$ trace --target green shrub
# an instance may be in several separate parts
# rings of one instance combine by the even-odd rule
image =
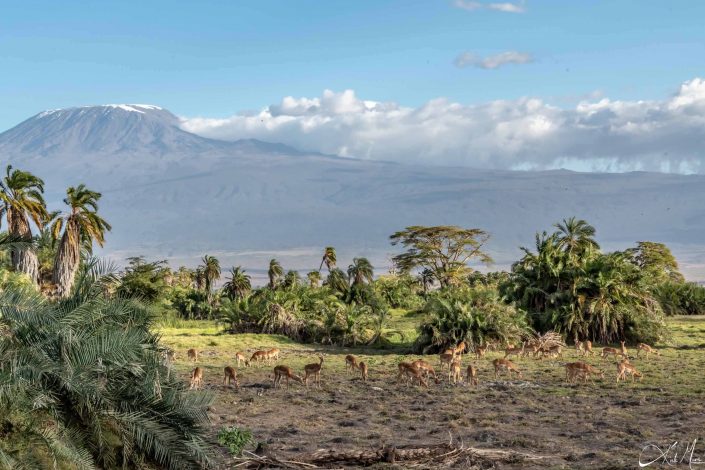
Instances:
[[[234,426],[226,427],[221,429],[218,435],[218,441],[220,445],[226,447],[230,453],[238,456],[242,454],[244,447],[252,441],[252,433],[248,430],[238,428]]]

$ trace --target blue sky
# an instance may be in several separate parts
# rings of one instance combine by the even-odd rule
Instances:
[[[44,109],[103,103],[154,103],[183,116],[227,117],[241,110],[258,110],[287,96],[320,96],[324,89],[339,91],[352,88],[358,97],[415,107],[440,96],[465,105],[532,95],[559,106],[571,106],[595,91],[616,100],[662,99],[672,94],[683,81],[705,75],[705,1],[555,1],[525,0],[522,13],[507,13],[486,7],[473,9],[458,8],[453,0],[397,1],[139,1],[116,2],[30,1],[4,3],[0,24],[0,131]],[[454,59],[465,52],[484,57],[512,50],[532,56],[533,62],[489,69],[454,66]]]

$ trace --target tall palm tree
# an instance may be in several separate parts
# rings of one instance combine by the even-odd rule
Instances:
[[[271,259],[270,262],[268,271],[269,285],[269,289],[275,289],[277,285],[279,280],[283,274],[283,269],[280,263],[275,259]]]
[[[90,190],[83,184],[76,187],[69,187],[64,201],[69,207],[69,211],[56,219],[52,226],[52,232],[56,239],[63,230],[63,232],[54,263],[53,282],[56,286],[58,297],[66,297],[71,290],[81,259],[81,245],[85,243],[92,247],[93,241],[102,247],[104,243],[105,232],[111,230],[111,225],[98,215],[98,201],[101,197],[101,193]]]
[[[321,270],[323,265],[325,264],[329,272],[336,267],[337,260],[337,256],[335,248],[331,246],[325,248],[319,268],[319,273]]]
[[[241,266],[236,266],[231,269],[230,276],[224,285],[223,288],[231,300],[240,299],[244,298],[251,289],[251,279],[250,277]]]
[[[360,258],[354,258],[352,263],[348,269],[348,275],[354,285],[360,286],[366,282],[372,282],[373,278],[373,267],[367,258],[362,257]]]
[[[12,170],[12,165],[7,165],[6,175],[0,183],[0,218],[6,214],[9,235],[16,237],[23,241],[29,242],[33,239],[29,222],[33,221],[41,230],[48,216],[45,202],[43,198],[44,186],[43,180],[30,173],[19,170]],[[39,263],[38,258],[31,246],[12,249],[10,253],[12,265],[15,270],[27,274],[35,285],[39,280]]]
[[[554,225],[558,230],[558,236],[557,243],[559,248],[566,252],[570,260],[574,263],[584,261],[584,258],[600,249],[599,245],[594,238],[596,231],[594,227],[589,224],[584,220],[572,217],[562,221],[564,222]]]
[[[203,264],[202,267],[202,272],[204,284],[204,288],[206,292],[208,302],[212,302],[212,290],[214,283],[221,277],[221,270],[219,260],[213,256],[205,255],[202,259]]]
[[[307,279],[309,280],[309,284],[311,288],[315,288],[319,286],[321,280],[321,276],[319,271],[312,271],[307,274]]]

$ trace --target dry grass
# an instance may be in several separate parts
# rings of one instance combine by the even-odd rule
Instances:
[[[651,442],[667,445],[674,440],[685,441],[703,437],[705,406],[705,317],[671,319],[672,343],[657,346],[662,355],[645,360],[633,358],[632,362],[646,375],[642,383],[617,383],[614,360],[602,360],[595,356],[586,360],[606,372],[606,379],[583,385],[567,385],[561,363],[577,360],[573,348],[566,351],[562,360],[524,358],[515,361],[524,373],[523,381],[494,381],[491,360],[502,355],[495,351],[479,362],[480,388],[449,385],[446,373],[439,374],[443,382],[426,390],[395,383],[396,363],[421,357],[402,354],[397,350],[367,350],[296,344],[278,335],[220,335],[214,323],[162,330],[163,341],[178,351],[176,370],[185,380],[192,365],[185,360],[186,348],[195,347],[201,351],[200,366],[205,368],[205,388],[215,391],[218,400],[211,411],[214,436],[222,426],[233,425],[246,428],[273,454],[291,458],[323,448],[364,449],[394,446],[433,445],[447,442],[449,433],[469,446],[492,448],[498,447],[550,456],[539,467],[574,468],[635,467],[642,447]],[[319,352],[325,356],[320,390],[292,383],[291,389],[271,389],[271,365],[239,369],[240,392],[222,388],[222,367],[233,364],[236,351],[273,347],[283,350],[279,364],[287,364],[300,373],[306,363],[316,362]],[[367,384],[344,370],[344,355],[353,353],[366,362],[370,370]],[[397,312],[394,317],[406,322],[401,328],[409,330],[409,317]],[[524,462],[515,465],[524,469],[535,464]],[[222,453],[224,467],[230,457]],[[512,468],[511,464],[504,463],[501,468]],[[429,358],[435,367],[438,358]],[[471,358],[464,355],[465,366]],[[633,346],[629,354],[637,355]]]

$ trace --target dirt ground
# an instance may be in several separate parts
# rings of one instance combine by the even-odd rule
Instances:
[[[579,385],[566,384],[563,363],[577,360],[575,351],[567,351],[564,358],[552,360],[519,359],[515,361],[524,372],[522,380],[495,379],[490,361],[501,353],[493,353],[478,362],[467,356],[463,360],[464,367],[471,361],[480,368],[480,383],[477,389],[464,385],[452,386],[444,375],[440,384],[430,383],[428,389],[396,383],[396,363],[418,357],[383,352],[357,354],[370,364],[369,382],[362,382],[358,376],[345,374],[344,357],[348,350],[297,347],[284,350],[278,364],[287,364],[301,375],[305,364],[315,362],[320,352],[325,358],[320,389],[292,383],[290,388],[272,389],[272,365],[239,369],[240,390],[222,387],[222,366],[233,363],[235,350],[207,349],[203,352],[200,366],[205,367],[205,389],[213,391],[217,396],[211,411],[214,443],[219,429],[233,425],[251,430],[257,443],[261,443],[265,452],[278,457],[294,460],[319,449],[358,450],[378,449],[383,446],[429,445],[452,442],[478,448],[505,449],[533,455],[536,459],[473,460],[474,468],[638,468],[641,451],[650,443],[664,449],[676,441],[683,443],[698,439],[694,456],[705,461],[705,351],[697,347],[665,352],[663,357],[632,361],[646,374],[643,383],[616,383],[615,361],[592,358],[588,360],[606,372],[606,379]],[[235,463],[224,449],[219,455],[221,468],[231,468]],[[183,362],[176,366],[186,381],[191,365]],[[653,460],[656,449],[652,448],[641,456],[644,462]],[[473,468],[469,460],[454,463],[457,468]],[[687,459],[670,468],[688,468]],[[649,468],[667,468],[661,460]],[[437,365],[437,356],[426,356],[427,360]],[[443,465],[427,464],[420,468],[437,468]]]

